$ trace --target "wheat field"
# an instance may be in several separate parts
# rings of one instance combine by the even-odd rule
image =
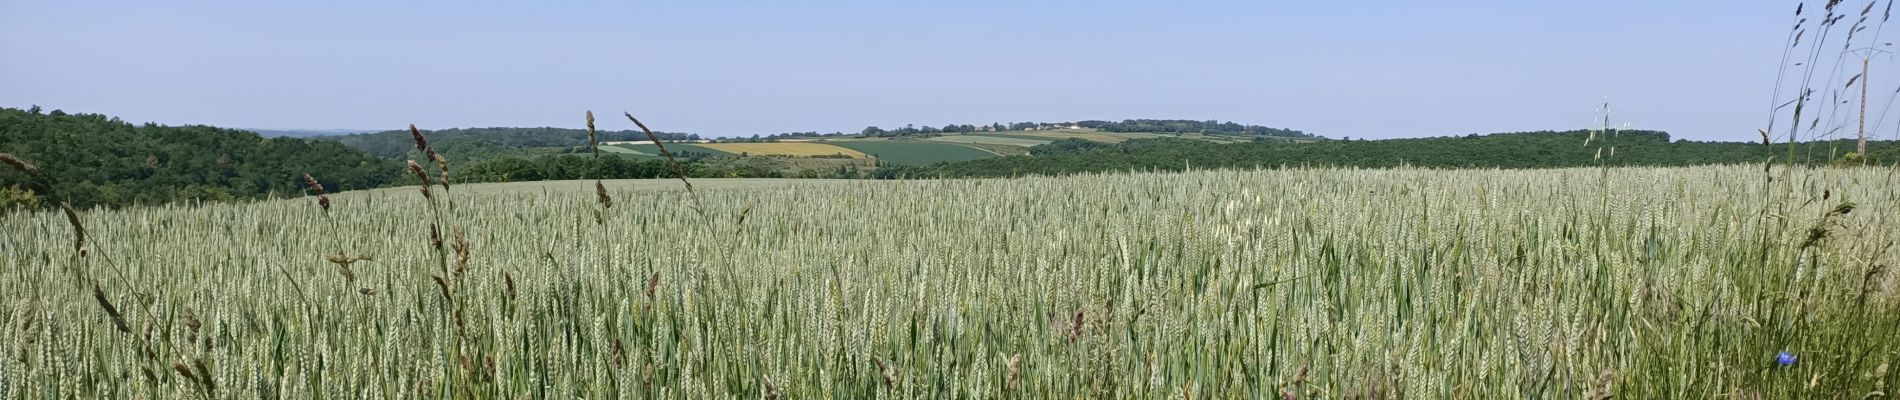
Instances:
[[[1854,398],[1893,390],[1900,323],[1895,290],[1896,178],[1892,169],[1767,170],[1758,165],[1677,169],[1429,170],[1284,169],[978,180],[855,182],[684,190],[680,187],[595,190],[489,191],[460,186],[336,195],[326,212],[314,199],[92,211],[75,214],[83,239],[59,211],[0,215],[0,332],[0,398]]]

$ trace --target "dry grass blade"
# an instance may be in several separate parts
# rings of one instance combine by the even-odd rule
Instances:
[[[683,169],[679,164],[672,152],[666,149],[663,143],[658,136],[637,119],[628,112],[622,113],[633,123],[642,130],[649,139],[656,147],[666,160],[669,167],[675,174],[683,184],[693,199],[695,209],[703,215],[704,212],[697,194],[694,190]]]
[[[734,233],[736,235],[743,232],[745,227],[745,223],[753,206],[749,204],[744,208],[742,210],[735,224],[736,225]]]
[[[337,254],[329,255],[324,256],[326,261],[337,264],[346,265],[361,261],[375,261],[371,256],[357,255],[349,255],[342,253]]]

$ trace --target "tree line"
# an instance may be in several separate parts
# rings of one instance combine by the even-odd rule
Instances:
[[[301,194],[304,190],[301,175],[309,172],[327,186],[336,190],[379,188],[398,181],[402,165],[392,159],[381,158],[332,142],[283,137],[266,139],[253,132],[196,125],[180,126],[136,125],[98,114],[69,114],[57,109],[47,113],[35,107],[28,109],[0,108],[0,151],[34,164],[40,172],[34,177],[9,168],[0,168],[0,208],[50,206],[64,200],[76,207],[147,205],[189,201],[229,201]]]
[[[1588,131],[1542,131],[1454,137],[1293,143],[1253,143],[1221,144],[1204,141],[1172,138],[1139,139],[1112,144],[1070,139],[1032,147],[1030,156],[1002,157],[916,167],[895,167],[881,175],[897,178],[963,178],[1053,175],[1126,171],[1178,171],[1188,169],[1269,168],[1296,166],[1383,168],[1405,166],[1433,168],[1547,168],[1601,166],[1681,166],[1756,163],[1772,160],[1787,162],[1787,145],[1738,142],[1671,141],[1668,133],[1653,131],[1592,132]],[[1812,164],[1859,162],[1843,158],[1855,146],[1850,140],[1798,143],[1795,163]],[[1871,163],[1883,166],[1900,160],[1900,141],[1870,142]]]
[[[439,153],[453,161],[475,161],[506,156],[529,157],[577,150],[589,146],[589,137],[586,130],[565,128],[539,127],[535,128],[462,128],[422,131]],[[365,151],[375,156],[394,159],[416,158],[415,148],[408,130],[392,130],[372,133],[334,136],[320,136],[313,139],[338,143]],[[603,142],[634,141],[649,141],[644,132],[634,130],[596,131],[597,140]],[[668,132],[654,132],[663,140],[699,140],[700,136],[695,134]]]

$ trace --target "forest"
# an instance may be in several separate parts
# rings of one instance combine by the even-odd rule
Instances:
[[[75,207],[144,205],[196,201],[228,201],[303,194],[302,174],[309,173],[331,190],[350,190],[382,187],[400,182],[401,164],[393,159],[379,157],[332,142],[283,137],[266,139],[253,132],[196,125],[178,126],[134,125],[113,117],[95,114],[70,114],[57,110],[43,112],[38,107],[27,109],[0,108],[0,149],[38,167],[37,177],[30,177],[12,168],[0,169],[0,208],[53,206],[58,201],[68,201]]]

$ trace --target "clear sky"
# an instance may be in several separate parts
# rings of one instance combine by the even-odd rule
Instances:
[[[238,127],[395,129],[413,123],[425,128],[500,126],[581,126],[584,110],[614,116],[629,110],[658,130],[741,136],[792,131],[855,131],[867,126],[1143,118],[1217,119],[1303,130],[1331,137],[1382,138],[1589,127],[1603,98],[1611,100],[1616,121],[1696,139],[1751,140],[1765,120],[1794,0],[1411,1],[888,1],[470,2],[392,1],[214,1],[136,2],[0,0],[0,106],[53,108],[119,116],[129,121]],[[619,118],[605,118],[604,128],[628,128]]]

